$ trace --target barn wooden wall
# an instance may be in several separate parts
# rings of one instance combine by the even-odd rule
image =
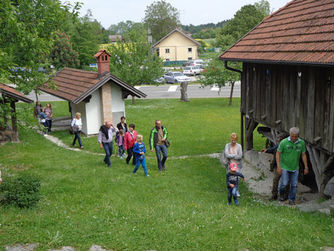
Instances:
[[[296,126],[300,128],[300,137],[312,144],[313,144],[329,153],[334,153],[334,68],[304,66],[278,65],[270,65],[247,63],[243,63],[242,86],[242,104],[241,108],[243,113],[247,115],[252,119],[276,130],[288,132],[291,127]]]

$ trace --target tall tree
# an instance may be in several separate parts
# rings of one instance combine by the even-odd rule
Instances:
[[[126,42],[120,42],[110,45],[106,48],[111,55],[111,72],[118,77],[132,85],[138,85],[152,83],[163,74],[163,64],[161,59],[156,54],[152,53],[151,46],[147,41],[147,31],[143,25],[136,26],[125,34]]]
[[[254,5],[246,5],[236,12],[233,18],[229,21],[218,31],[217,38],[216,42],[218,47],[222,48],[224,50],[232,45],[239,39],[262,21],[266,16],[262,8],[258,7],[257,9]]]
[[[79,66],[79,54],[74,49],[73,51],[72,45],[67,34],[63,32],[59,31],[55,34],[54,44],[50,55],[52,64],[56,69],[60,69],[66,67],[72,67],[74,68]]]
[[[1,31],[0,42],[0,71],[1,77],[9,79],[19,87],[17,88],[26,93],[36,89],[48,80],[48,74],[44,73],[48,70],[49,60],[49,56],[53,43],[54,34],[63,24],[64,11],[66,11],[66,7],[56,0],[43,0],[39,1],[23,0],[1,0],[0,9],[0,27]]]
[[[144,21],[151,30],[153,39],[155,41],[157,41],[167,34],[172,30],[180,26],[179,11],[169,3],[163,0],[159,0],[154,2],[150,5],[146,7]]]
[[[236,72],[232,71],[226,69],[223,62],[216,56],[210,62],[206,69],[206,70],[202,75],[200,81],[203,85],[216,86],[219,88],[218,94],[219,93],[220,95],[221,91],[221,90],[224,86],[229,85],[231,86],[230,97],[229,105],[232,105],[233,92],[235,83],[236,82],[240,80],[240,74]],[[234,64],[233,67],[236,68],[241,68],[241,64]]]
[[[95,53],[99,50],[99,44],[103,42],[103,28],[99,22],[93,19],[92,15],[89,10],[88,13],[84,16],[75,21],[71,28],[69,32],[70,38],[71,44],[72,42],[73,49],[79,53],[80,66],[81,68],[95,62],[95,58],[94,57]]]

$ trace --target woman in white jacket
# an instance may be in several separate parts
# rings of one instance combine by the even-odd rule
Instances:
[[[82,127],[81,113],[77,112],[74,119],[72,120],[71,125],[73,132],[75,135],[72,145],[75,146],[76,141],[78,138],[78,142],[81,149],[83,148],[83,147],[80,135]]]
[[[242,157],[242,149],[241,145],[237,143],[238,137],[239,136],[235,133],[232,133],[231,136],[231,143],[226,144],[224,151],[224,155],[226,159],[227,165],[228,167],[231,162],[237,163],[238,167],[238,172],[240,172],[242,167],[241,163]]]

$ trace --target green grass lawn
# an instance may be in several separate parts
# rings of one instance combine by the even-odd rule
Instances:
[[[241,184],[240,207],[227,206],[227,195],[225,181],[225,171],[220,165],[219,160],[207,158],[192,158],[167,161],[168,170],[161,174],[157,171],[155,158],[148,158],[148,164],[150,177],[145,178],[141,168],[135,176],[131,174],[132,168],[118,158],[112,158],[113,167],[109,170],[102,162],[103,157],[91,155],[83,152],[73,152],[58,147],[30,129],[20,129],[21,144],[14,143],[0,146],[0,167],[4,176],[22,172],[29,172],[39,175],[42,181],[41,200],[36,208],[23,210],[12,207],[0,207],[0,246],[8,245],[39,242],[39,251],[69,245],[85,251],[93,244],[116,250],[212,250],[221,249],[242,250],[247,248],[251,250],[314,250],[324,246],[334,246],[334,218],[315,213],[303,213],[297,210],[262,201],[248,191],[245,185]],[[147,100],[137,101],[136,105],[127,104],[127,122],[135,122],[139,132],[143,133],[146,139],[155,119],[160,118],[169,129],[172,145],[169,156],[194,155],[205,153],[219,152],[228,140],[231,131],[239,132],[239,108],[236,101],[233,107],[227,107],[227,99],[197,99],[187,103],[181,103],[175,100]],[[96,138],[84,138],[86,150],[97,151]],[[261,147],[264,140],[256,136],[256,144]],[[65,141],[71,139],[64,133],[58,133]]]
[[[191,102],[180,102],[176,99],[144,100],[137,100],[133,106],[129,100],[126,105],[127,121],[128,125],[134,123],[139,134],[143,134],[146,146],[148,146],[150,131],[154,125],[155,119],[161,119],[163,124],[167,127],[171,144],[169,151],[170,155],[174,156],[193,155],[216,153],[221,152],[227,142],[229,142],[230,134],[233,132],[240,134],[240,99],[234,99],[233,106],[228,106],[228,99],[216,98],[218,99],[192,99]],[[97,137],[83,137],[83,142],[85,149],[94,152],[104,152],[98,148]],[[71,145],[73,138],[66,130],[62,132],[55,132],[54,135],[62,139],[66,144]],[[264,147],[264,139],[255,131],[254,138],[255,148],[259,150]]]

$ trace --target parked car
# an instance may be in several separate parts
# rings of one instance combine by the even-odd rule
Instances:
[[[193,76],[197,75],[201,73],[201,68],[198,66],[188,66],[184,68],[183,73],[185,75],[193,75]]]
[[[154,83],[158,83],[161,84],[165,83],[165,78],[164,77],[160,77],[160,78],[154,80]]]
[[[164,78],[167,84],[168,83],[172,83],[189,82],[190,80],[191,79],[183,74],[184,73],[178,72],[167,72],[164,76]]]

